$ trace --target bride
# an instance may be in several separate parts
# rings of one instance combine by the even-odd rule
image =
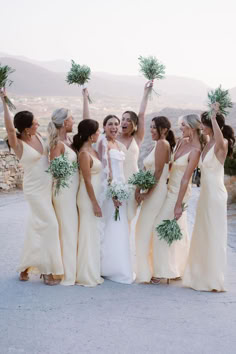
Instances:
[[[127,206],[125,200],[121,203],[115,200],[107,199],[106,196],[108,181],[125,182],[125,179],[123,167],[125,159],[125,147],[116,140],[120,123],[120,119],[113,115],[109,115],[104,119],[103,124],[105,135],[100,141],[98,145],[98,152],[103,166],[102,189],[102,200],[101,200],[103,219],[103,233],[101,241],[101,275],[106,278],[119,283],[130,284],[134,281],[133,276],[129,236],[129,230],[127,212]],[[115,221],[114,216],[115,208],[119,205],[120,220]]]

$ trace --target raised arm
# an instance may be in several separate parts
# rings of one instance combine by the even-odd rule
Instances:
[[[79,154],[79,162],[81,171],[84,179],[87,192],[92,204],[94,213],[96,217],[102,217],[102,212],[100,207],[97,201],[94,191],[91,181],[91,168],[90,166],[91,162],[91,158],[89,154],[85,151],[81,151]]]
[[[182,205],[184,197],[188,187],[189,181],[194,171],[198,164],[201,152],[197,150],[195,150],[190,153],[189,160],[187,167],[181,181],[180,188],[177,201],[174,210],[174,217],[178,220],[181,216],[183,211],[182,209]]]
[[[139,120],[138,127],[136,134],[135,133],[138,144],[142,144],[141,143],[144,137],[145,129],[145,114],[147,106],[148,98],[150,90],[153,85],[153,81],[149,81],[145,84],[143,96],[140,106],[139,114],[138,115]]]
[[[90,119],[89,105],[88,98],[89,95],[88,90],[89,89],[85,88],[82,90],[83,98],[83,114],[82,116],[83,120],[86,119]]]
[[[225,140],[221,130],[217,122],[216,117],[217,113],[219,110],[219,103],[217,102],[211,105],[212,110],[211,119],[214,136],[215,142],[215,153],[217,157],[222,163],[223,164],[225,159],[227,155],[228,145],[227,141]]]
[[[18,158],[21,158],[22,154],[23,148],[21,143],[17,137],[16,132],[9,110],[4,98],[6,95],[6,94],[5,90],[1,90],[0,93],[0,94],[2,101],[4,112],[4,120],[5,126],[7,133],[8,137],[8,141],[10,146],[14,151]]]

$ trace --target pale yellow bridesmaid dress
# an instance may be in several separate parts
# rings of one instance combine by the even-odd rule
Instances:
[[[76,284],[91,287],[101,284],[104,280],[100,275],[101,271],[100,268],[100,235],[101,223],[100,218],[95,216],[90,198],[89,198],[82,173],[80,171],[80,185],[77,199],[77,203],[79,210],[80,219],[79,228],[79,238],[78,251]],[[99,199],[101,188],[101,177],[102,165],[99,159],[91,155],[93,162],[91,169],[91,181],[97,201]]]
[[[156,250],[156,255],[154,265],[153,275],[154,277],[170,279],[180,277],[183,275],[186,264],[189,251],[189,241],[187,225],[187,211],[184,211],[178,222],[182,232],[183,236],[181,240],[175,241],[169,246],[165,240],[160,240],[156,231],[155,230],[154,242],[154,246]],[[181,181],[188,164],[189,152],[181,156],[174,162],[174,154],[172,157],[172,165],[169,177],[167,197],[154,223],[154,228],[160,224],[163,220],[170,219],[170,220],[174,219],[174,210],[180,188]],[[187,203],[191,193],[191,177],[182,203]]]
[[[224,168],[215,155],[214,146],[208,152],[203,161],[200,157],[201,179],[201,188],[200,195],[197,206],[195,222],[192,237],[189,256],[183,279],[183,285],[192,288],[196,290],[209,291],[215,290],[220,291],[224,291],[224,277],[226,265],[227,235],[227,192],[224,183]]]
[[[128,180],[134,173],[138,172],[139,168],[138,169],[139,148],[137,143],[134,137],[133,137],[129,147],[124,149],[126,151],[122,150],[125,152],[126,156],[124,164],[124,173],[126,182],[128,182]],[[135,216],[137,212],[138,205],[135,199],[135,188],[133,188],[133,191],[128,201],[128,219],[130,223]]]
[[[153,244],[153,236],[156,237],[156,236],[153,232],[154,221],[158,213],[159,213],[164,202],[167,194],[167,181],[169,170],[169,164],[165,164],[163,170],[162,174],[157,185],[150,196],[145,200],[143,201],[136,226],[135,239],[136,237],[136,282],[140,283],[143,282],[150,282],[153,275],[153,265],[156,261],[157,252],[156,247],[156,243]],[[145,158],[143,162],[145,169],[151,171],[153,174],[155,171],[155,146],[150,154]]]
[[[59,233],[61,245],[62,258],[64,267],[64,275],[62,279],[61,284],[67,286],[75,284],[76,276],[76,261],[77,257],[78,237],[78,220],[77,197],[79,182],[79,174],[77,170],[70,178],[68,182],[68,187],[62,188],[56,196],[53,192],[53,203],[55,210],[59,226]],[[65,149],[65,154],[70,162],[77,162],[77,154],[70,148],[64,143]]]
[[[50,174],[45,172],[49,165],[46,145],[41,137],[37,135],[43,147],[43,155],[22,140],[23,152],[20,161],[24,169],[23,189],[25,198],[28,202],[30,207],[30,214],[27,228],[22,257],[18,271],[21,272],[26,270],[44,274],[62,275],[64,271],[62,260],[59,236],[58,223],[52,203],[52,179]]]

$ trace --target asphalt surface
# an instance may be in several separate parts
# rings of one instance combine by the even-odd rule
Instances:
[[[108,281],[101,285],[94,288],[54,286],[54,287],[45,286],[38,276],[32,276],[30,281],[24,283],[19,281],[16,271],[24,239],[24,232],[28,209],[21,192],[0,193],[0,238],[1,242],[0,253],[0,354],[16,353],[39,354],[107,353],[112,354],[146,353],[205,354],[236,353],[236,206],[231,206],[229,210],[229,235],[227,285],[228,291],[223,293],[216,293],[198,292],[182,287],[181,281],[173,281],[168,285],[164,283],[157,285],[124,285]],[[194,221],[195,206],[199,190],[193,187],[193,196],[188,208],[190,230]]]

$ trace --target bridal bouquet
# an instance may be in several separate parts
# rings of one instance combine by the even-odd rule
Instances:
[[[140,71],[144,76],[147,80],[163,79],[165,74],[165,66],[158,61],[156,57],[152,56],[144,57],[141,56],[138,58],[140,67]],[[150,91],[150,95],[152,90],[155,92],[153,88]]]
[[[218,102],[219,104],[219,112],[224,115],[226,115],[229,113],[227,109],[233,107],[233,104],[230,97],[228,90],[223,90],[220,85],[217,89],[209,91],[208,94],[208,105],[211,110],[211,104]],[[211,115],[211,111],[210,109],[209,115]]]
[[[156,179],[154,175],[151,171],[147,170],[139,170],[138,172],[134,174],[128,179],[128,183],[134,185],[138,187],[143,191],[151,189],[156,183]]]
[[[65,153],[64,155],[60,155],[60,156],[53,159],[50,163],[49,167],[46,171],[46,172],[51,174],[55,183],[55,196],[60,192],[61,188],[69,187],[69,186],[68,182],[71,176],[76,172],[78,168],[78,164],[76,162],[72,162],[72,164],[68,159],[68,158]]]
[[[179,226],[176,219],[175,218],[172,220],[163,220],[162,223],[157,226],[156,229],[157,232],[160,240],[162,239],[166,241],[170,247],[173,241],[181,240],[183,235]],[[183,203],[182,205],[182,209],[183,211],[186,210],[187,206]]]
[[[91,71],[89,67],[85,65],[81,65],[77,64],[72,60],[72,66],[69,72],[68,72],[66,80],[69,85],[74,84],[78,84],[76,85],[82,86],[90,80]],[[89,96],[88,97],[89,103],[93,103],[92,102]]]
[[[113,181],[108,184],[107,197],[109,199],[114,199],[120,202],[121,202],[124,200],[128,200],[130,196],[130,189],[128,185],[124,183],[120,182]],[[116,206],[114,217],[115,221],[120,220],[119,205],[117,208]]]
[[[15,70],[8,66],[9,65],[3,66],[2,66],[0,62],[0,90],[2,90],[7,86],[9,86],[14,82],[7,77],[11,74],[15,71]],[[16,108],[14,105],[6,95],[4,98],[4,99],[6,103],[10,110],[11,111],[15,110]]]

